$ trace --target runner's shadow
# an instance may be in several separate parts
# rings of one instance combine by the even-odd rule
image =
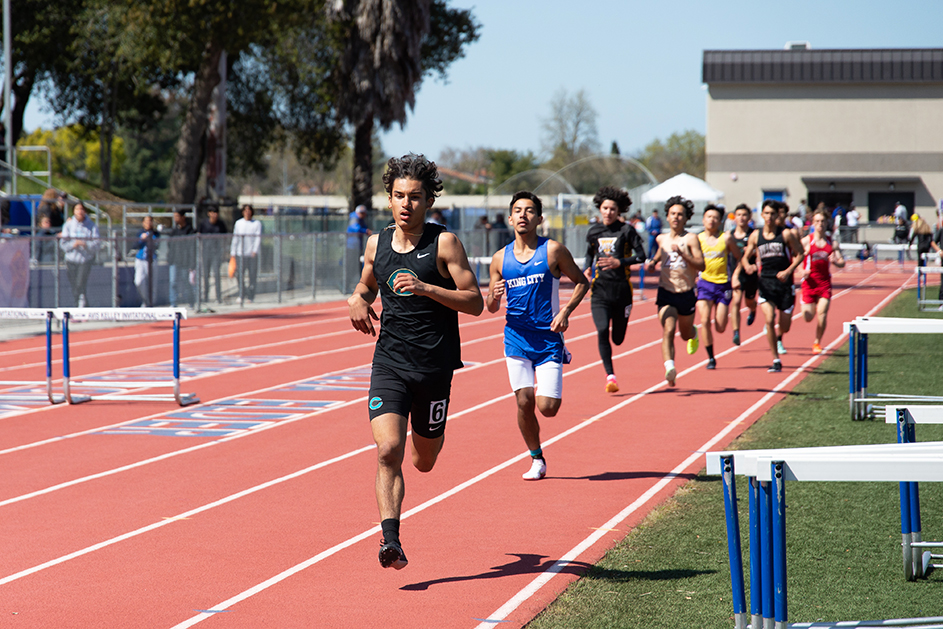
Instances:
[[[612,570],[595,567],[584,575],[583,579],[613,582],[646,581],[664,581],[689,578],[709,574],[715,574],[719,571],[713,570],[672,569],[648,571]]]
[[[564,480],[612,481],[648,478],[661,478],[666,476],[669,472],[659,471],[635,471],[633,472],[606,472],[587,476],[575,477],[548,476],[544,480],[551,480],[555,479]],[[690,480],[697,478],[698,474],[688,473],[677,474],[678,478]]]
[[[523,574],[537,574],[546,572],[555,562],[542,555],[530,554],[509,553],[506,555],[518,557],[517,560],[491,568],[491,571],[479,574],[449,577],[411,584],[404,586],[399,589],[408,591],[426,590],[431,586],[441,584],[475,580],[500,578]],[[561,567],[559,573],[581,575],[593,566],[584,562],[572,561]]]

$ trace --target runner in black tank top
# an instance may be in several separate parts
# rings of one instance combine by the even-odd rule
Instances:
[[[767,337],[773,357],[773,365],[769,368],[769,372],[780,372],[782,367],[780,359],[779,342],[776,331],[776,310],[781,311],[778,321],[780,334],[785,334],[791,328],[791,315],[795,301],[792,274],[804,257],[803,247],[792,230],[777,226],[778,202],[767,199],[764,203],[762,215],[764,223],[763,229],[753,230],[744,253],[744,258],[748,258],[755,253],[761,265],[759,280],[759,304],[766,320],[767,330]],[[753,272],[756,265],[742,261],[741,265],[746,272]]]
[[[414,249],[403,254],[394,251],[391,243],[395,227],[391,226],[380,232],[373,269],[383,305],[379,338],[375,349],[374,363],[422,373],[450,372],[463,367],[458,328],[458,312],[428,297],[409,294],[398,294],[392,288],[395,277],[402,272],[417,276],[420,281],[454,291],[456,286],[452,278],[444,278],[438,270],[438,237],[446,228],[426,222],[421,238]]]
[[[740,345],[740,312],[741,304],[745,303],[749,310],[747,325],[752,325],[755,319],[757,305],[756,300],[756,295],[758,288],[758,275],[754,273],[747,273],[738,262],[730,271],[733,296],[730,311],[730,317],[733,330],[733,341],[735,345]],[[743,255],[751,234],[754,230],[749,224],[752,214],[751,208],[744,204],[739,204],[736,209],[734,215],[737,227],[730,231],[731,237],[737,245]],[[738,229],[745,235],[741,239],[736,236]],[[757,263],[755,255],[748,262],[752,264]]]
[[[375,489],[383,536],[379,556],[381,567],[400,569],[408,564],[399,539],[400,518],[404,494],[402,465],[406,456],[407,428],[412,427],[412,463],[420,472],[431,472],[443,445],[453,369],[461,366],[457,312],[478,316],[484,308],[477,278],[470,268],[462,243],[443,228],[425,223],[426,214],[442,187],[435,164],[419,154],[390,159],[383,178],[395,224],[368,239],[361,279],[348,303],[352,327],[365,334],[375,335],[373,302],[382,294],[383,307],[382,326],[374,357],[368,405],[372,433],[377,446],[378,462]]]

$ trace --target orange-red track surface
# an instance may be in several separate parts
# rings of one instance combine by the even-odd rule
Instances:
[[[10,386],[0,388],[0,626],[9,627],[431,627],[522,626],[703,465],[703,450],[723,448],[823,359],[811,353],[815,325],[795,316],[780,374],[766,373],[771,360],[761,319],[742,329],[743,345],[732,346],[730,329],[715,338],[718,369],[708,372],[704,349],[689,357],[677,338],[678,386],[666,386],[652,289],[636,302],[625,343],[613,350],[621,391],[607,395],[587,299],[572,316],[566,340],[574,361],[565,368],[563,406],[556,418],[539,418],[549,474],[537,483],[520,479],[530,464],[519,430],[503,357],[503,313],[460,318],[465,368],[455,372],[445,447],[434,470],[426,475],[408,467],[401,537],[410,564],[402,571],[380,569],[377,559],[380,535],[374,494],[375,450],[368,424],[366,398],[374,340],[351,329],[344,302],[191,319],[182,324],[183,391],[195,393],[203,402],[183,409],[170,402],[122,401],[120,396],[73,406],[13,401]],[[171,330],[163,323],[84,331],[74,323],[70,340],[72,379],[164,379],[170,374]],[[909,274],[862,269],[854,263],[837,275],[825,345],[834,350],[842,341],[842,322],[875,311],[911,278]],[[34,337],[0,344],[0,380],[44,379],[44,340]],[[56,376],[61,376],[59,337],[55,338]]]

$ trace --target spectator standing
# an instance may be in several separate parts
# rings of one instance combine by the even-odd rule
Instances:
[[[65,222],[62,229],[60,245],[65,254],[67,272],[76,305],[80,308],[85,308],[88,304],[86,292],[88,277],[98,249],[100,245],[100,237],[98,229],[92,220],[88,217],[83,204],[79,202],[74,206],[72,218]],[[47,217],[41,217],[41,221],[45,218],[51,220]]]
[[[215,280],[217,303],[222,303],[222,297],[220,273],[220,265],[223,260],[224,245],[222,236],[228,233],[226,225],[219,217],[219,209],[215,206],[208,206],[207,218],[202,221],[198,232],[206,237],[200,239],[203,253],[203,302],[209,302],[210,279],[212,274]]]
[[[512,241],[513,237],[511,235],[508,227],[503,215],[499,214],[491,224],[492,233],[494,234],[497,242],[495,244],[499,249],[503,248]]]
[[[65,216],[64,212],[65,206],[65,193],[58,193],[55,189],[49,188],[43,194],[38,209],[38,215],[40,218],[45,215],[50,217],[51,224],[51,228],[56,229],[63,227],[65,220]]]
[[[894,219],[899,220],[906,222],[908,217],[907,208],[898,201],[895,203],[894,214]]]
[[[151,277],[152,264],[158,245],[159,234],[155,230],[152,216],[148,215],[143,219],[141,232],[139,232],[136,246],[134,283],[142,300],[142,307],[150,307],[153,303],[153,295]]]
[[[240,296],[252,303],[255,297],[258,268],[258,256],[261,246],[262,223],[254,218],[254,209],[249,205],[244,205],[242,209],[242,218],[236,221],[233,228],[233,238],[229,254],[237,259],[237,273],[240,289]]]
[[[857,243],[858,241],[858,231],[860,219],[860,214],[854,205],[852,203],[845,217],[845,221],[847,226],[848,242]]]
[[[192,308],[195,303],[195,294],[193,285],[196,281],[191,282],[191,274],[195,273],[196,261],[195,249],[196,241],[192,236],[195,232],[183,210],[174,210],[173,221],[173,226],[169,234],[167,261],[169,265],[169,294],[171,306],[176,307],[182,302],[187,304]]]
[[[51,263],[55,261],[57,243],[55,231],[51,229],[51,221],[49,216],[41,216],[39,220],[40,222],[38,234],[36,234],[39,238],[36,244],[35,257],[38,262],[45,263]]]
[[[365,205],[358,205],[354,211],[349,214],[349,220],[347,230],[346,255],[346,280],[345,293],[352,293],[360,279],[361,271],[361,257],[363,253],[366,239],[372,232],[367,225],[367,209]]]
[[[662,223],[659,217],[657,209],[653,209],[650,217],[646,219],[645,226],[648,237],[648,259],[652,260],[657,248],[657,236],[662,232]]]

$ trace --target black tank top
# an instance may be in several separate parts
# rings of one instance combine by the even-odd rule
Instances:
[[[383,306],[379,338],[375,349],[374,362],[405,370],[426,373],[446,372],[462,367],[457,312],[428,297],[395,293],[392,288],[394,278],[400,273],[411,273],[423,282],[451,290],[457,289],[454,280],[441,276],[437,266],[438,236],[446,229],[437,225],[426,223],[419,241],[414,249],[406,253],[397,253],[392,247],[393,225],[379,233],[373,269]]]
[[[776,228],[776,234],[773,238],[768,240],[764,238],[763,229],[759,230],[757,251],[761,264],[760,277],[773,278],[780,272],[788,268],[792,259],[791,251],[784,242],[783,234],[784,228]]]

